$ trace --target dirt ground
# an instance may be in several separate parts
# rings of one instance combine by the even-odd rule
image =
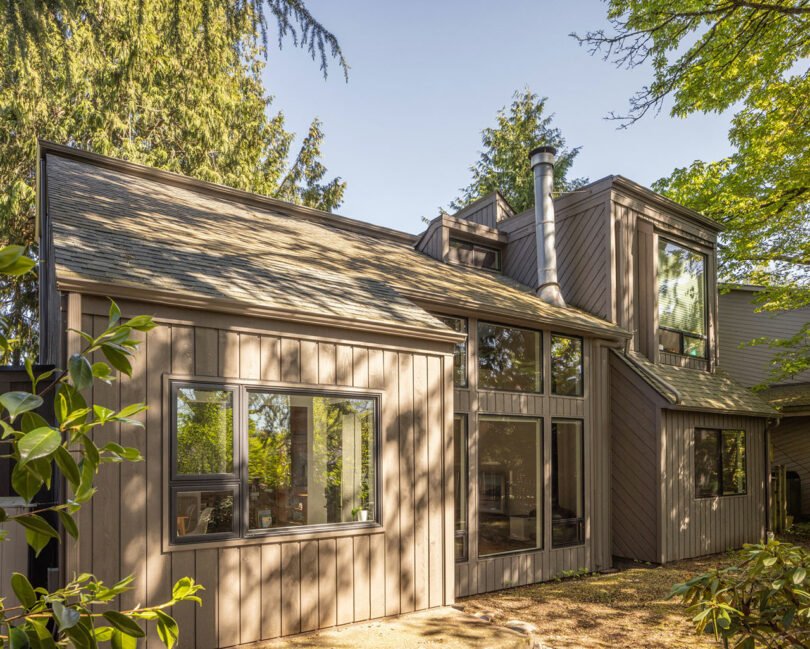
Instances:
[[[726,553],[670,564],[664,567],[633,563],[625,570],[615,573],[521,587],[462,599],[457,602],[466,613],[488,613],[494,622],[502,624],[513,619],[530,622],[538,628],[536,638],[553,649],[605,648],[666,649],[713,649],[720,646],[711,636],[697,636],[684,615],[682,605],[676,600],[664,601],[673,584],[684,581],[715,566],[727,566],[740,560],[738,553]]]

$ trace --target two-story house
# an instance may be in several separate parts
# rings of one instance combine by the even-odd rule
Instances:
[[[757,298],[762,295],[762,287],[747,285],[727,286],[719,298],[720,320],[720,366],[739,382],[748,387],[759,386],[770,383],[771,365],[777,350],[766,344],[749,345],[754,339],[765,338],[782,339],[791,338],[810,321],[810,307],[775,312],[758,310]],[[800,502],[789,501],[790,515],[797,517],[810,517],[810,372],[803,372],[772,385],[759,394],[779,411],[779,423],[769,431],[772,464],[784,465],[787,471],[794,472],[800,479]]]
[[[49,143],[41,143],[39,165],[42,361],[60,365],[82,345],[77,329],[96,333],[105,326],[109,295],[119,303],[124,317],[152,313],[161,326],[146,334],[131,377],[93,388],[92,400],[109,407],[143,400],[149,407],[143,427],[109,426],[97,432],[99,439],[140,447],[146,462],[104,468],[98,497],[81,510],[79,543],[66,542],[61,571],[92,571],[107,581],[134,573],[135,589],[124,601],[154,601],[167,594],[171,580],[188,574],[207,587],[201,608],[177,606],[182,646],[214,649],[450,603],[458,596],[550,579],[566,571],[609,569],[614,555],[664,562],[762,539],[766,523],[765,427],[771,407],[716,369],[717,292],[715,274],[716,224],[622,178],[610,177],[552,201],[553,150],[533,152],[537,208],[518,215],[496,193],[451,216],[440,216],[417,236]]]

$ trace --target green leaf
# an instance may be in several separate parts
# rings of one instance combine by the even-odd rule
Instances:
[[[14,572],[11,578],[11,585],[14,592],[21,604],[27,609],[32,608],[36,603],[38,599],[30,582],[22,573]]]
[[[114,630],[112,634],[111,641],[112,649],[137,649],[137,638],[124,634],[120,631]]]
[[[157,630],[160,638],[166,647],[168,649],[172,649],[179,637],[179,631],[177,623],[171,616],[160,610],[156,610],[158,617]]]
[[[22,628],[18,627],[10,627],[8,639],[9,645],[9,649],[27,649],[29,646],[29,638]]]
[[[0,403],[8,412],[12,422],[18,415],[28,411],[33,410],[41,406],[43,401],[39,396],[25,392],[8,392],[0,396]]]
[[[131,376],[132,368],[129,360],[126,355],[112,346],[104,344],[101,348],[101,350],[108,362],[116,369],[128,376]]]
[[[65,447],[60,445],[55,452],[53,458],[63,475],[74,489],[77,487],[81,479],[81,475],[78,467],[72,455]]]
[[[58,601],[54,601],[52,604],[52,610],[60,631],[65,631],[74,627],[79,623],[81,616],[79,610],[64,606],[64,604]]]
[[[90,461],[96,468],[100,461],[100,457],[98,448],[90,438],[86,436],[82,438],[82,442],[85,452],[85,459]]]
[[[24,255],[25,250],[24,246],[10,245],[0,249],[0,273],[5,275],[18,276],[27,272],[37,263],[32,259]]]
[[[792,578],[793,582],[798,585],[803,582],[806,576],[806,569],[803,567],[798,567],[794,572]]]
[[[29,513],[29,514],[22,515],[15,519],[20,524],[29,529],[53,538],[58,538],[59,536],[56,530],[43,518],[38,514]]]
[[[115,378],[112,374],[110,367],[107,363],[100,361],[92,364],[91,368],[93,376],[94,377],[108,384]]]
[[[93,372],[90,363],[85,357],[77,353],[72,355],[68,361],[68,369],[70,378],[75,388],[80,391],[88,389],[92,386],[93,376]]]
[[[119,308],[115,301],[111,299],[110,300],[109,325],[107,326],[111,327],[115,325],[121,317],[121,313]]]
[[[21,429],[24,432],[29,432],[37,428],[44,427],[50,427],[50,424],[40,415],[34,412],[25,412],[20,419]]]
[[[118,611],[105,611],[103,614],[104,618],[108,620],[112,626],[126,635],[137,638],[144,637],[145,633],[141,627],[130,617]]]
[[[149,331],[158,326],[153,320],[152,316],[144,315],[140,315],[128,320],[126,324],[132,329],[139,331]]]
[[[78,539],[78,528],[72,516],[67,512],[63,510],[58,510],[58,515],[63,526],[68,534],[75,539]]]
[[[114,628],[107,626],[102,627],[96,627],[93,632],[97,642],[103,642],[111,640],[114,632]]]
[[[62,442],[61,435],[58,431],[48,427],[46,428],[38,428],[24,435],[18,442],[19,458],[19,462],[24,465],[30,461],[46,457],[55,452]]]
[[[43,485],[45,480],[41,478],[28,466],[17,463],[12,470],[12,487],[17,494],[24,499],[26,503],[29,503]]]

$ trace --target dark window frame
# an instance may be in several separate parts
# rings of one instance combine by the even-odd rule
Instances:
[[[470,247],[473,254],[477,249],[487,252],[491,252],[495,253],[496,259],[496,266],[488,267],[471,263],[466,263],[460,260],[453,260],[453,262],[463,266],[494,272],[502,272],[503,264],[503,249],[497,246],[492,246],[469,240],[453,237],[449,237],[448,246],[452,247],[454,243]]]
[[[466,474],[463,478],[464,488],[466,486],[464,520],[464,531],[454,530],[454,540],[464,536],[464,552],[462,557],[455,557],[455,562],[460,563],[469,561],[470,550],[469,546],[470,532],[470,501],[469,476],[470,472],[469,461],[469,413],[457,413],[454,413],[454,423],[456,417],[461,418],[463,428],[462,432],[465,443],[465,447],[463,452],[464,458],[464,466]],[[457,491],[459,487],[457,483],[454,487]],[[454,511],[454,519],[458,519],[457,518]]]
[[[578,422],[581,447],[580,469],[582,484],[581,496],[582,514],[581,524],[582,534],[582,541],[562,544],[555,544],[553,538],[554,519],[552,509],[551,532],[551,548],[555,549],[571,547],[578,547],[586,544],[586,538],[585,529],[588,516],[586,510],[587,502],[585,490],[585,424],[584,419],[580,418],[562,417],[551,417],[551,437],[550,444],[553,444],[554,428],[554,424],[560,422]],[[554,476],[553,453],[553,448],[550,457],[551,469],[550,476],[551,490],[549,494],[549,509],[553,508],[553,493],[554,487],[553,480]],[[564,520],[573,520],[571,519],[561,519]]]
[[[194,544],[236,539],[253,539],[259,537],[286,537],[347,530],[358,530],[382,527],[383,506],[382,501],[382,469],[381,393],[375,392],[355,392],[343,390],[313,389],[250,383],[184,380],[170,380],[169,469],[168,493],[169,497],[169,542],[173,545]],[[248,486],[248,394],[254,392],[316,397],[360,399],[373,401],[374,415],[374,520],[292,526],[258,530],[248,530],[249,491]],[[183,388],[234,390],[234,474],[219,474],[184,476],[176,479],[177,449],[176,389]],[[233,488],[234,496],[233,519],[233,532],[178,536],[176,526],[177,509],[176,494],[183,491],[224,491]]]
[[[659,246],[667,243],[701,256],[703,260],[704,308],[704,327],[707,334],[698,334],[660,325],[660,314],[656,312],[656,320],[659,324],[657,329],[679,334],[679,352],[674,352],[660,348],[660,332],[657,336],[657,342],[660,352],[693,359],[706,360],[710,357],[710,348],[708,336],[709,326],[709,312],[710,306],[708,272],[708,254],[675,240],[659,235]],[[685,353],[685,337],[689,337],[704,340],[704,355],[690,355]],[[656,303],[658,303],[658,294],[660,286],[657,272],[656,274]],[[656,266],[658,261],[659,251],[656,251]]]
[[[530,395],[544,395],[546,379],[545,372],[545,357],[544,330],[521,326],[507,323],[484,320],[479,319],[476,324],[476,352],[475,356],[477,383],[476,389],[480,391],[484,391],[525,394]],[[538,350],[539,386],[538,390],[524,390],[504,388],[485,387],[481,385],[480,346],[480,327],[482,324],[505,328],[519,329],[526,331],[530,331],[538,334],[539,349]]]
[[[470,336],[469,317],[439,312],[432,314],[439,319],[448,318],[463,321],[465,328],[466,340],[462,343],[454,343],[454,388],[458,388],[465,389],[469,388],[469,342]],[[455,347],[463,344],[464,352],[464,384],[455,384]]]
[[[585,386],[585,374],[584,370],[585,350],[584,338],[580,336],[551,331],[549,341],[550,375],[549,379],[551,394],[555,396],[566,397],[575,397],[579,398],[584,396]],[[554,358],[552,354],[553,346],[553,340],[555,336],[570,339],[579,340],[580,344],[580,361],[579,365],[580,371],[580,385],[577,394],[566,394],[554,392]]]
[[[719,428],[695,427],[693,433],[693,448],[692,457],[694,500],[701,500],[742,496],[747,496],[749,483],[748,436],[747,430],[734,428]],[[718,477],[717,493],[702,495],[698,495],[698,475],[695,455],[697,451],[696,438],[699,431],[708,431],[717,433],[717,442],[716,446]],[[742,492],[725,493],[723,478],[725,468],[723,464],[723,434],[729,432],[742,433],[744,441],[745,465],[744,469],[745,481],[745,488]]]

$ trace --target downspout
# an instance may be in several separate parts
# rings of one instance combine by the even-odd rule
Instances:
[[[556,148],[549,146],[541,146],[532,150],[529,155],[534,178],[536,255],[537,263],[537,282],[536,293],[539,298],[553,306],[566,307],[558,282],[556,248],[555,218],[553,200],[553,179]]]

